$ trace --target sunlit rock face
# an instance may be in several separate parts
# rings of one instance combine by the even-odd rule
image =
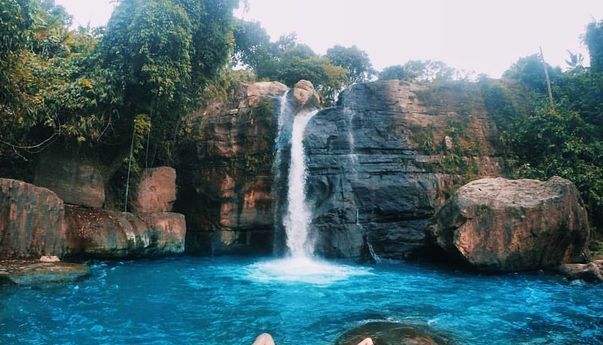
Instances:
[[[545,182],[527,179],[511,180],[500,178],[487,178],[474,181],[460,188],[446,203],[436,216],[431,230],[438,245],[449,254],[477,269],[492,271],[515,271],[554,268],[561,264],[583,261],[586,257],[587,245],[590,233],[586,210],[580,199],[578,189],[569,181],[559,177],[554,177]]]
[[[155,168],[149,168],[144,170],[136,189],[131,205],[134,213],[170,212],[176,199],[176,169],[169,167],[159,167]]]
[[[330,257],[362,258],[372,251],[375,257],[397,259],[408,258],[420,253],[428,245],[427,230],[430,219],[452,192],[466,181],[481,176],[497,176],[502,174],[504,169],[503,161],[499,158],[496,143],[498,133],[494,122],[487,113],[477,86],[449,84],[425,86],[393,80],[354,85],[342,94],[336,107],[323,110],[310,121],[306,130],[305,146],[308,157],[308,197],[313,208],[313,234],[317,244],[316,253]]]
[[[275,82],[259,82],[241,85],[226,99],[216,100],[189,117],[184,127],[195,139],[181,147],[179,154],[179,192],[176,209],[186,215],[188,229],[187,234],[187,251],[192,254],[268,253],[272,252],[273,226],[272,164],[274,142],[277,132],[275,113],[278,109],[279,98],[289,90],[285,85]]]
[[[63,256],[66,245],[64,221],[64,215],[65,211],[63,201],[53,192],[45,188],[41,188],[28,183],[16,180],[0,178],[0,258],[38,258],[44,255],[50,255]]]
[[[88,258],[154,257],[180,254],[184,252],[186,225],[184,215],[166,212],[150,213],[135,215],[131,213],[98,209],[83,208],[68,205],[65,212],[67,247],[67,254],[72,256]]]

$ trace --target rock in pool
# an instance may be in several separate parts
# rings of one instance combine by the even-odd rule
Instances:
[[[451,341],[438,335],[432,333],[417,326],[383,321],[370,322],[350,330],[345,333],[336,341],[335,345],[357,345],[370,338],[375,345],[435,345],[452,344]]]
[[[4,260],[0,262],[0,283],[9,283],[19,285],[36,286],[41,285],[71,283],[87,277],[91,274],[90,268],[84,264],[57,262],[45,262],[17,260]]]

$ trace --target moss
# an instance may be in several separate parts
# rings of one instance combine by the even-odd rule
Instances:
[[[435,154],[439,152],[439,150],[434,141],[433,132],[435,131],[435,127],[432,125],[426,126],[428,127],[414,126],[411,129],[411,140],[417,144],[417,148],[419,153],[428,155]]]

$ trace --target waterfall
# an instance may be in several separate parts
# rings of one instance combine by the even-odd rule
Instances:
[[[278,228],[283,225],[286,241],[275,240],[277,251],[282,244],[286,244],[289,256],[284,258],[259,262],[250,266],[248,270],[248,276],[255,281],[267,282],[274,281],[299,282],[323,285],[327,285],[333,282],[346,279],[351,276],[371,274],[369,270],[350,266],[329,263],[313,256],[314,248],[314,242],[310,235],[310,225],[312,218],[312,212],[306,201],[306,181],[307,175],[305,150],[303,144],[304,135],[307,124],[318,111],[302,111],[296,114],[289,105],[289,92],[280,98],[280,110],[278,116],[278,134],[275,142],[274,183],[273,195],[277,201],[275,205],[275,237],[279,236]],[[287,155],[290,151],[290,158],[287,162]],[[287,183],[283,183],[286,175]],[[282,222],[280,217],[284,214]]]
[[[307,125],[310,120],[318,111],[311,112],[303,112],[296,115],[294,119],[291,136],[291,156],[288,180],[287,211],[284,222],[287,238],[287,246],[292,257],[310,257],[313,253],[313,244],[309,237],[309,227],[311,220],[311,212],[306,202],[305,188],[306,184],[306,171],[305,152],[303,144],[304,132]]]

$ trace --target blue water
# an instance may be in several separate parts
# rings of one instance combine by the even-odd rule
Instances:
[[[300,281],[295,279],[295,268],[279,270],[280,264],[261,259],[219,258],[179,258],[154,261],[110,262],[92,264],[93,277],[73,285],[37,288],[0,287],[0,344],[196,344],[211,345],[250,344],[257,334],[267,331],[274,335],[278,345],[329,345],[345,330],[368,321],[385,319],[423,326],[453,338],[460,344],[603,344],[603,285],[571,284],[556,277],[542,274],[515,274],[500,276],[479,276],[436,267],[411,264],[336,267],[324,274],[312,271]]]

